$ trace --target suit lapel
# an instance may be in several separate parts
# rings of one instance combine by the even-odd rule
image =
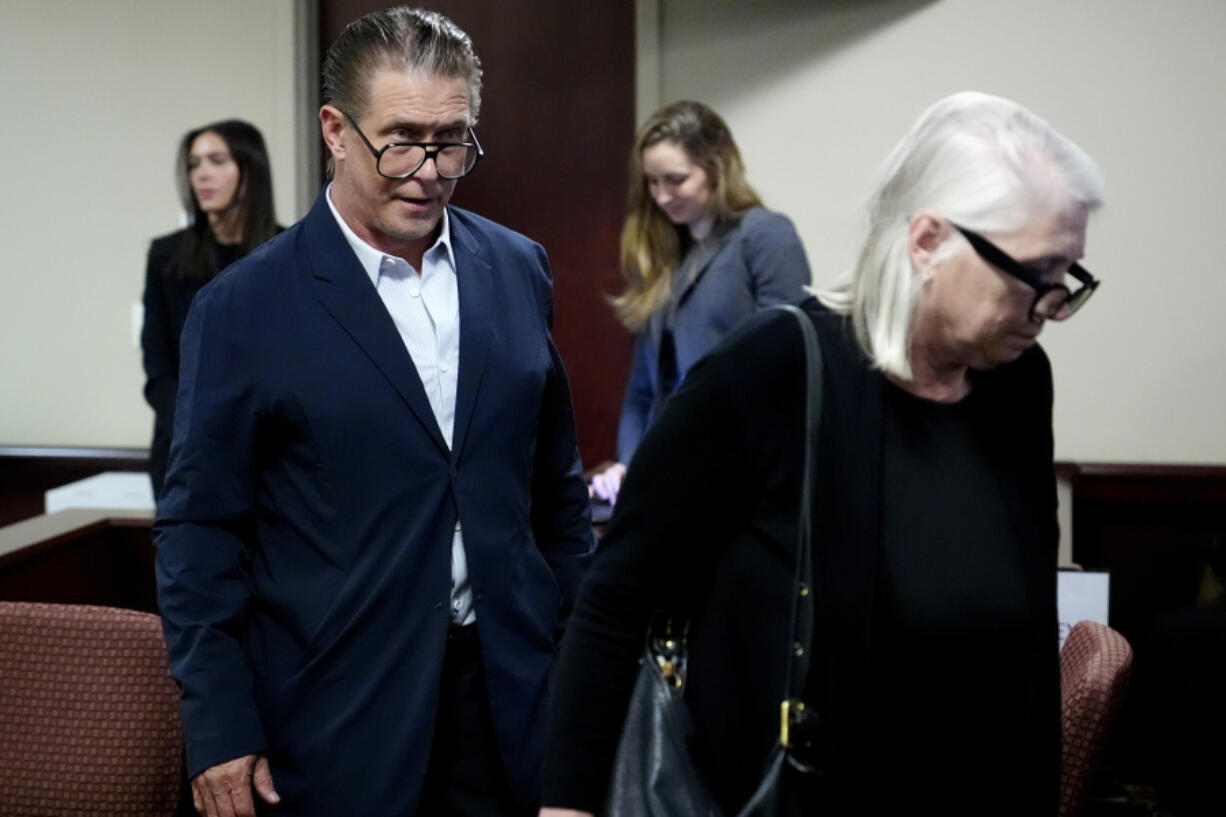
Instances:
[[[453,437],[453,451],[461,453],[483,378],[489,347],[493,314],[493,272],[490,254],[478,237],[461,218],[457,217],[455,210],[450,210],[450,225],[456,268],[460,316],[460,338],[458,379]]]
[[[679,307],[683,304],[698,281],[710,266],[712,262],[722,249],[722,245],[709,253],[695,269],[688,271],[686,280],[680,282],[680,288],[676,295],[675,300]],[[683,272],[680,267],[677,272]]]
[[[428,435],[444,452],[448,450],[413,362],[384,304],[341,232],[325,199],[326,191],[319,197],[305,220],[306,251],[301,259],[304,266],[312,272],[317,297],[324,309],[338,322],[396,390]]]

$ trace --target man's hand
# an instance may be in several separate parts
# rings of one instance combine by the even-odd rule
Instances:
[[[212,767],[197,775],[192,781],[193,804],[199,813],[208,817],[256,817],[252,793],[253,788],[266,803],[277,804],[280,799],[275,791],[267,758],[263,756],[247,755]]]

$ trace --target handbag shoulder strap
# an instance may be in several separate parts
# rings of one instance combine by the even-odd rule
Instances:
[[[815,489],[815,474],[822,403],[822,355],[817,333],[809,316],[797,306],[783,304],[776,307],[794,315],[802,331],[806,363],[805,380],[806,396],[804,457],[797,520],[797,535],[790,635],[788,643],[789,657],[787,684],[784,691],[785,715],[787,701],[799,701],[804,695],[808,678],[814,623],[814,601],[812,573],[812,501]]]

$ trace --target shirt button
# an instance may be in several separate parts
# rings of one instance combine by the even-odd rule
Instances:
[[[446,372],[448,372],[450,368],[448,364],[444,362],[440,364],[441,371]]]
[[[415,298],[420,297],[420,289],[416,286],[412,286],[409,291],[411,296]]]
[[[455,523],[454,528],[455,531],[461,531],[461,523],[458,519]]]

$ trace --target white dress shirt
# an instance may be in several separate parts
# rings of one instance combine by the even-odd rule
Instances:
[[[439,237],[423,256],[420,274],[404,259],[383,253],[359,238],[342,218],[332,201],[330,185],[326,199],[338,225],[390,314],[419,375],[440,431],[448,446],[452,446],[458,376],[460,338],[458,292],[454,255],[451,247],[448,214],[444,208]],[[460,523],[457,519],[453,537],[451,563],[451,621],[466,626],[476,620]]]

